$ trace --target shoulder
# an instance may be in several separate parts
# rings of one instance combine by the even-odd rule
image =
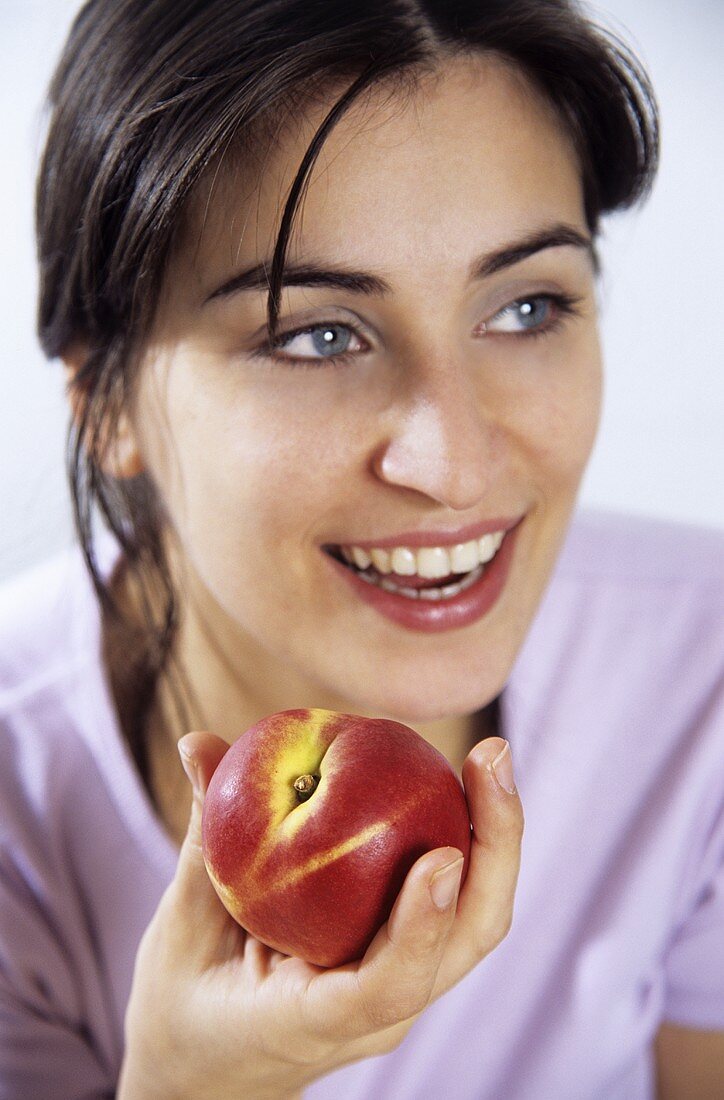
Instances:
[[[582,512],[574,518],[541,606],[540,617],[551,631],[574,633],[579,639],[596,637],[607,651],[608,660],[644,645],[652,665],[659,655],[666,663],[676,654],[685,657],[686,647],[710,650],[706,663],[721,662],[724,649],[724,533],[712,529],[652,519],[599,512]],[[691,663],[687,656],[679,672]]]
[[[80,550],[73,548],[0,586],[0,913],[6,887],[28,897],[27,882],[66,909],[72,897],[97,896],[97,882],[106,878],[104,849],[109,844],[127,852],[130,863],[140,858],[167,882],[178,855],[156,816],[119,727],[103,659],[101,619],[97,597]],[[119,554],[116,542],[101,537],[97,545],[100,575],[107,579]]]
[[[632,735],[643,727],[657,729],[658,745],[663,746],[665,729],[680,740],[706,726],[712,747],[719,741],[724,707],[724,534],[715,530],[643,518],[582,511],[574,520],[516,666],[516,684],[533,700],[539,700],[542,708],[565,698],[568,712],[591,728],[601,725]]]
[[[105,1007],[116,1011],[111,995],[123,1006],[137,942],[170,878],[178,855],[157,820],[119,731],[104,673],[98,601],[79,549],[70,549],[0,586],[0,997],[8,1024],[24,1034],[45,1028],[53,1044],[72,1044],[80,1026],[96,1033],[87,1020],[103,1029]]]
[[[42,692],[44,688],[53,684],[58,687],[80,667],[98,655],[100,624],[97,600],[79,547],[72,546],[0,584],[0,716],[14,709],[25,698]],[[115,554],[114,545],[102,538],[99,549],[99,564],[104,572],[109,568]]]
[[[69,636],[78,577],[71,554],[63,553],[4,582],[0,587],[0,715],[12,708],[18,698],[44,681],[62,673],[77,654]]]
[[[0,771],[1,831],[33,828],[32,821],[43,830],[51,825],[56,805],[71,778],[80,772],[89,773],[94,754],[93,740],[98,723],[107,719],[108,709],[101,654],[100,620],[96,598],[79,548],[70,548],[0,585],[0,755],[4,764]]]
[[[695,1026],[720,1026],[722,997],[720,961],[723,923],[721,874],[724,753],[724,536],[719,532],[676,523],[598,513],[577,514],[503,698],[504,727],[509,733],[527,823],[519,898],[535,897],[536,921],[545,909],[549,883],[556,885],[549,918],[562,928],[569,917],[575,934],[574,964],[579,970],[604,959],[618,982],[625,964],[632,1009],[639,1012],[641,988],[658,989],[669,1018]]]
[[[138,859],[139,852],[166,875],[174,854],[156,819],[119,730],[103,662],[101,624],[97,598],[78,548],[58,555],[0,586],[0,903],[0,914],[11,905],[42,907],[52,914],[58,928],[72,926],[85,897],[97,897],[97,882],[105,879],[103,851],[108,843],[128,852],[129,860]],[[100,574],[106,577],[118,552],[114,542],[107,560],[99,543]],[[3,964],[3,923],[0,919],[0,971]]]
[[[618,586],[624,589],[639,587],[684,587],[694,590],[721,590],[724,577],[724,532],[711,528],[639,516],[593,511],[579,512],[571,524],[556,573],[557,579]]]

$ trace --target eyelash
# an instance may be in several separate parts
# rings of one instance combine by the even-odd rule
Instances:
[[[345,322],[321,322],[280,333],[275,341],[263,344],[252,353],[255,358],[271,359],[276,363],[295,368],[342,367],[362,353],[358,351],[341,353],[330,357],[308,358],[274,354],[298,336],[305,335],[324,327],[348,329],[360,341],[365,340],[354,326]],[[489,332],[485,333],[486,338],[499,337],[528,340],[545,336],[560,329],[567,317],[579,315],[580,298],[562,293],[546,293],[521,297],[508,304],[495,314],[493,320],[508,311],[527,303],[547,302],[555,307],[555,314],[552,319],[529,331],[503,333]]]

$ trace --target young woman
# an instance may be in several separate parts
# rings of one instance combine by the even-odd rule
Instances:
[[[724,1089],[721,540],[713,533],[573,512],[599,418],[601,376],[596,313],[596,241],[601,217],[644,196],[656,169],[656,112],[645,74],[624,47],[598,33],[567,0],[317,0],[92,0],[78,15],[52,85],[50,129],[38,187],[42,346],[66,365],[73,423],[68,454],[80,549],[11,584],[2,595],[3,676],[0,973],[0,1093],[5,1097],[224,1098],[531,1100],[714,1097]],[[266,713],[308,705],[408,722],[444,753],[463,779],[475,832],[469,874],[462,890],[456,849],[429,851],[411,870],[389,920],[361,961],[328,971],[267,949],[232,922],[211,887],[199,850],[203,791],[230,742]]]

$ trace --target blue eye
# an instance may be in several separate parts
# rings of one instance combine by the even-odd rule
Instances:
[[[521,299],[511,303],[498,312],[485,326],[486,333],[520,335],[541,333],[553,328],[563,315],[575,312],[576,300],[566,295],[544,294]]]
[[[310,360],[317,358],[333,358],[344,355],[351,350],[359,350],[350,347],[355,337],[349,325],[326,323],[282,335],[275,345],[275,352],[282,358]]]
[[[521,324],[526,328],[534,328],[545,322],[551,309],[551,301],[542,298],[529,301],[525,301],[517,304],[517,311]]]
[[[351,324],[339,322],[320,322],[303,328],[293,329],[278,334],[273,343],[263,344],[252,353],[253,357],[276,361],[280,364],[299,367],[344,366],[371,350],[369,341]],[[521,337],[537,337],[556,330],[567,316],[578,313],[577,305],[582,300],[565,294],[544,293],[518,299],[508,304],[478,328],[478,335]]]

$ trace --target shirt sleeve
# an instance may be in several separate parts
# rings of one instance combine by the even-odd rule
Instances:
[[[724,808],[719,794],[719,806],[694,885],[693,900],[688,913],[678,926],[671,940],[665,961],[666,986],[665,991],[664,1020],[680,1026],[706,1030],[724,1030]]]
[[[73,959],[64,942],[62,930],[54,925],[54,916],[44,905],[39,886],[24,870],[18,851],[0,839],[0,1100],[106,1100],[115,1094],[109,1067],[104,1065],[102,1055],[95,1049],[91,1031],[84,1023]]]

